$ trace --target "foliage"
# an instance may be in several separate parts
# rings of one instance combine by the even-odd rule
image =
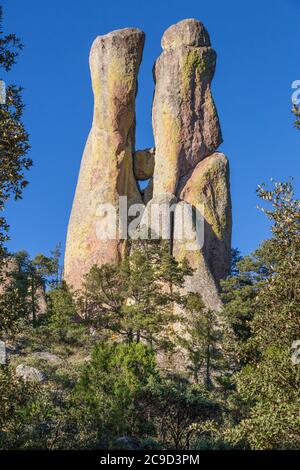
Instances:
[[[240,257],[237,252],[236,261],[232,268],[232,274],[222,282],[222,298],[224,306],[223,314],[225,323],[223,327],[223,353],[228,366],[231,371],[238,371],[248,360],[252,352],[247,342],[251,334],[251,324],[255,311],[255,300],[259,291],[273,272],[273,266],[275,253],[273,249],[273,244],[272,240],[266,240],[254,253],[248,256]]]
[[[221,332],[217,320],[217,313],[205,308],[201,296],[195,293],[190,293],[187,297],[185,304],[185,310],[186,314],[183,320],[185,326],[183,332],[179,335],[181,336],[180,343],[186,350],[188,355],[188,368],[192,375],[192,380],[199,384],[201,376],[203,385],[208,389],[213,388],[213,381],[212,377],[213,373],[220,370],[221,366],[220,362],[221,358],[220,346]]]
[[[76,310],[75,304],[72,293],[67,284],[63,281],[60,285],[50,290],[47,294],[47,312],[50,325],[57,329],[61,330],[63,335],[63,331],[67,332],[69,326],[70,329],[72,323],[72,319],[74,319]]]
[[[300,107],[296,105],[294,105],[292,109],[292,111],[295,117],[295,127],[298,129],[300,129]]]
[[[47,282],[55,272],[56,266],[56,262],[53,258],[40,254],[36,255],[32,260],[26,250],[15,253],[14,258],[17,264],[17,269],[12,271],[11,275],[13,287],[18,290],[20,296],[23,297],[23,302],[25,309],[27,319],[32,319],[33,326],[37,325],[39,311],[41,309],[40,304],[43,299]]]
[[[222,284],[223,312],[213,312],[205,308],[200,295],[193,293],[187,296],[180,294],[184,281],[192,272],[186,261],[179,264],[170,253],[170,246],[163,241],[148,242],[136,241],[127,245],[127,255],[120,264],[94,266],[86,278],[83,291],[75,293],[61,279],[60,244],[47,256],[40,254],[32,258],[24,250],[10,257],[5,247],[9,228],[5,217],[0,217],[0,337],[6,341],[9,364],[0,366],[0,449],[60,449],[127,448],[131,445],[145,449],[300,449],[300,366],[299,362],[300,326],[300,201],[294,198],[292,182],[276,184],[269,190],[264,184],[258,188],[258,197],[269,204],[263,210],[271,223],[272,236],[250,255],[243,258],[237,250],[233,250],[231,274]],[[26,173],[31,167],[29,137],[23,123],[22,88],[9,83],[6,89],[6,102],[0,105],[0,209],[2,214],[9,199],[20,199],[27,184]],[[23,46],[15,34],[4,35],[2,28],[2,9],[0,5],[0,68],[5,74],[11,70]],[[190,379],[157,365],[156,359],[162,350],[172,355],[176,340],[185,351]],[[40,384],[19,378],[14,369],[20,362],[42,369],[47,380]],[[292,109],[296,128],[300,130],[300,108],[295,104]],[[46,293],[47,313],[39,320],[40,300]],[[180,339],[174,332],[176,322],[181,324]],[[185,312],[175,315],[174,310]]]
[[[252,301],[253,311],[248,338],[246,342],[252,353],[248,358],[248,362],[236,375],[238,398],[238,405],[241,409],[242,418],[239,423],[229,434],[233,442],[245,441],[251,448],[261,449],[299,448],[300,368],[292,362],[292,343],[300,338],[300,239],[299,235],[300,221],[300,201],[294,199],[292,184],[288,183],[275,183],[273,189],[269,190],[264,186],[259,187],[258,193],[261,199],[271,203],[271,209],[263,209],[272,223],[273,236],[268,244],[264,257],[270,261],[268,273]]]
[[[153,347],[158,345],[166,347],[170,345],[170,334],[165,334],[167,325],[175,320],[173,306],[174,302],[181,304],[183,300],[178,289],[183,286],[185,276],[192,272],[185,262],[179,264],[169,252],[167,245],[162,243],[139,245],[119,264],[115,265],[107,264],[99,267],[95,265],[87,276],[83,291],[80,295],[77,303],[85,319],[96,328],[109,331],[114,335],[120,335],[130,342],[143,340]]]
[[[98,447],[107,448],[116,436],[126,435],[142,437],[150,431],[151,427],[144,414],[143,402],[146,394],[147,386],[151,378],[155,380],[157,375],[154,352],[141,343],[122,344],[100,342],[94,349],[91,361],[85,368],[73,395],[73,411],[75,415],[78,431],[79,446]]]
[[[197,427],[196,425],[210,418],[219,419],[221,414],[221,409],[216,400],[212,399],[204,388],[198,385],[189,383],[186,379],[176,375],[164,377],[159,381],[150,383],[151,399],[150,413],[153,417],[158,439],[168,448],[179,449],[189,449],[193,438],[197,433]]]
[[[7,335],[14,336],[19,332],[22,320],[27,314],[23,296],[20,294],[19,290],[12,285],[7,285],[0,296],[0,337],[6,337]]]
[[[27,184],[27,180],[25,179],[24,172],[30,168],[32,164],[31,158],[26,157],[29,149],[28,135],[22,122],[22,115],[24,106],[22,102],[21,93],[22,89],[14,85],[8,85],[6,88],[6,102],[0,105],[0,160],[1,165],[0,180],[0,211],[4,210],[5,204],[10,197],[17,199],[21,198],[23,190]],[[0,65],[5,71],[9,71],[14,64],[19,51],[22,47],[19,39],[13,34],[4,36],[1,25],[2,21],[2,7],[0,7]],[[3,243],[7,240],[7,234],[8,226],[4,217],[0,217],[0,256],[4,249]]]
[[[22,379],[18,378],[10,368],[4,365],[0,365],[0,407],[1,411],[0,416],[0,449],[11,448],[19,448],[21,443],[24,438],[23,434],[25,429],[29,425],[29,421],[32,416],[32,410],[35,405],[34,402],[37,395],[37,385],[24,382]]]

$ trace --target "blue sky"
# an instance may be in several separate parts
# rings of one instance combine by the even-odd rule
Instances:
[[[299,36],[300,4],[299,0],[174,0],[169,2],[154,0],[147,2],[128,0],[53,0],[49,1],[29,0],[2,0],[4,11],[4,28],[6,32],[14,32],[21,37],[25,47],[13,71],[4,79],[23,86],[26,107],[24,120],[30,135],[34,165],[28,176],[30,184],[25,190],[23,200],[9,203],[6,214],[11,227],[11,240],[8,247],[12,250],[26,249],[32,254],[40,252],[48,253],[58,242],[64,243],[82,152],[91,123],[93,103],[88,64],[89,49],[95,37],[115,29],[132,26],[141,28],[146,34],[146,42],[139,77],[139,91],[137,99],[137,149],[153,145],[151,122],[151,106],[153,90],[152,66],[161,51],[160,40],[164,30],[173,23],[185,18],[198,18],[204,23],[210,33],[212,44],[218,54],[217,69],[213,84],[213,92],[221,121],[224,141],[220,148],[229,157],[231,165],[231,186],[233,206],[233,246],[238,248],[245,254],[250,252],[269,235],[269,227],[264,215],[256,209],[257,201],[255,190],[258,184],[271,178],[282,180],[294,175],[296,191],[299,195],[300,182],[299,171],[300,133],[294,129],[291,111],[291,83],[300,78]]]

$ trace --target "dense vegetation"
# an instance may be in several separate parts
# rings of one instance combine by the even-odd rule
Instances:
[[[11,254],[6,252],[7,225],[4,218],[0,219],[1,276],[0,283],[0,337],[5,343],[9,362],[0,366],[0,449],[112,449],[116,448],[167,449],[293,449],[300,447],[300,358],[297,352],[300,336],[300,201],[294,198],[292,183],[275,183],[270,190],[263,185],[258,190],[265,214],[271,220],[272,234],[251,256],[241,257],[237,250],[233,250],[231,275],[222,283],[223,312],[205,310],[200,296],[196,294],[183,295],[180,289],[186,276],[192,275],[192,271],[186,262],[180,264],[170,255],[168,245],[159,241],[131,245],[128,257],[119,265],[94,266],[86,277],[84,287],[80,292],[73,292],[61,278],[59,246],[48,257],[40,254],[31,259],[26,252]],[[20,197],[26,183],[24,172],[32,163],[26,156],[29,147],[27,134],[21,122],[22,105],[19,88],[8,87],[8,102],[0,107],[0,145],[1,165],[0,188],[0,211],[9,197]],[[0,27],[0,66],[9,71],[21,46],[15,35],[3,36]],[[15,371],[20,364],[41,375],[26,380]],[[182,329],[173,328],[179,322]]]
[[[18,267],[4,287],[0,300],[1,336],[6,341],[10,364],[1,366],[0,385],[1,393],[0,444],[2,448],[112,448],[126,446],[137,448],[213,449],[228,448],[272,449],[299,448],[300,369],[296,352],[291,348],[300,337],[300,257],[299,252],[300,202],[294,198],[291,183],[276,183],[271,191],[262,186],[258,191],[260,198],[271,204],[271,209],[264,209],[272,224],[272,236],[253,255],[242,258],[233,252],[232,274],[222,283],[223,313],[206,311],[197,294],[181,295],[178,288],[191,271],[186,264],[179,265],[169,253],[168,246],[158,242],[137,247],[125,261],[117,266],[92,267],[81,292],[72,292],[57,274],[57,251],[49,258],[38,256],[32,260],[24,253],[15,254]],[[43,372],[44,378],[41,382],[24,380],[15,374],[17,364],[25,364]],[[38,300],[41,292],[31,286],[48,283],[46,312],[41,313]],[[178,334],[171,326],[179,319],[185,332]],[[178,356],[188,363],[187,367],[177,367]]]

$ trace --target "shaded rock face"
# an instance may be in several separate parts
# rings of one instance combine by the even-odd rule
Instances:
[[[5,289],[12,283],[14,273],[18,271],[19,268],[17,260],[12,256],[7,257],[2,259],[2,263],[0,267],[0,295],[4,293]]]
[[[114,239],[102,240],[97,237],[96,224],[99,232],[109,231],[111,223],[104,212],[98,212],[98,204],[105,203],[117,205],[118,196],[128,196],[128,206],[134,203],[144,203],[146,207],[139,229],[146,232],[155,225],[159,225],[156,218],[149,215],[153,206],[158,203],[177,204],[178,208],[189,206],[195,213],[200,212],[204,220],[204,243],[191,247],[191,238],[198,243],[197,234],[192,226],[190,239],[172,239],[170,245],[176,259],[187,257],[195,272],[186,282],[185,290],[201,293],[205,306],[218,311],[221,307],[218,289],[219,281],[228,274],[230,262],[231,224],[231,210],[228,161],[224,154],[216,152],[222,140],[218,115],[210,90],[216,64],[216,54],[211,45],[208,33],[200,21],[188,18],[167,29],[162,38],[163,51],[154,66],[155,93],[153,101],[152,118],[155,142],[155,149],[135,150],[135,99],[137,87],[137,78],[144,42],[144,33],[137,29],[118,30],[96,39],[91,49],[90,64],[95,103],[93,123],[83,156],[68,232],[65,261],[65,280],[76,288],[80,287],[84,276],[93,265],[119,261],[123,255],[125,243],[117,232]],[[136,182],[149,180],[147,187],[140,191]],[[177,227],[173,226],[171,232],[173,237]]]
[[[223,153],[217,152],[203,160],[193,169],[187,177],[184,177],[180,180],[178,190],[178,198],[188,203],[193,206],[201,207],[203,212],[204,222],[204,243],[202,251],[208,268],[217,283],[222,279],[228,275],[230,263],[231,237],[231,227],[232,223],[231,214],[231,202],[229,180],[229,165],[228,160]],[[191,252],[190,257],[194,257]]]
[[[134,169],[134,173],[137,180],[141,180],[141,181],[149,179],[153,176],[154,170],[154,159],[155,151],[154,147],[149,149],[141,150],[135,152],[133,160]]]
[[[2,259],[2,264],[0,267],[0,295],[4,294],[6,289],[13,285],[15,281],[16,276],[20,271],[21,269],[18,262],[16,258],[12,255]],[[37,287],[35,294],[36,304],[36,312],[37,316],[44,315],[46,314],[47,306],[46,301],[45,288],[44,284]],[[28,301],[31,302],[31,294],[29,291],[28,297]],[[32,314],[30,317],[32,321]]]
[[[143,191],[142,198],[143,196],[143,202],[146,204],[152,199],[153,195],[153,178],[150,178],[150,179],[147,185]]]
[[[178,180],[196,166],[201,160],[215,151],[222,141],[221,132],[217,113],[211,93],[210,86],[215,70],[216,54],[210,46],[209,36],[202,24],[196,20],[184,20],[169,28],[163,36],[162,42],[163,52],[157,60],[154,67],[154,77],[156,84],[153,105],[152,118],[156,150],[155,159],[154,184],[154,195],[164,192],[176,193]]]
[[[111,230],[111,222],[98,206],[102,204],[112,204],[117,208],[119,196],[128,196],[128,204],[142,201],[133,172],[133,157],[135,141],[135,98],[137,90],[137,77],[144,44],[144,33],[138,29],[128,28],[97,37],[92,46],[90,54],[90,66],[94,99],[94,114],[92,127],[84,150],[76,192],[68,229],[65,258],[64,277],[75,288],[80,288],[84,274],[88,272],[93,265],[119,261],[124,249],[124,242],[118,238],[118,229],[114,239],[105,239],[106,232]]]

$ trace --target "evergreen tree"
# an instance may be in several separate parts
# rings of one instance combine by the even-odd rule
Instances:
[[[230,435],[233,442],[246,442],[253,449],[270,449],[299,448],[300,442],[299,438],[300,420],[299,412],[300,402],[300,372],[299,363],[292,359],[298,355],[293,354],[293,346],[300,336],[300,201],[294,198],[292,183],[275,183],[273,190],[268,190],[265,186],[261,186],[258,191],[259,196],[270,203],[273,208],[264,211],[273,224],[272,228],[273,236],[268,245],[268,255],[272,257],[269,274],[261,285],[252,301],[253,315],[251,319],[247,345],[253,353],[248,357],[247,363],[236,375],[238,404],[242,418]]]
[[[255,300],[259,291],[273,273],[274,253],[271,240],[266,240],[252,255],[241,257],[236,250],[233,259],[233,263],[230,276],[221,283],[222,287],[222,298],[224,306],[223,313],[224,320],[223,329],[223,354],[226,358],[227,362],[227,367],[232,371],[237,371],[247,362],[250,351],[247,342],[251,334],[250,324],[255,312]]]
[[[53,274],[55,274],[56,264],[53,258],[40,254],[36,255],[32,260],[26,251],[19,251],[14,256],[15,260],[17,261],[18,267],[17,271],[12,272],[12,286],[16,289],[23,300],[24,307],[27,313],[27,318],[32,320],[33,327],[37,325],[37,319],[40,309],[39,300],[41,296],[44,296],[45,290],[47,283],[51,281]]]
[[[101,342],[94,349],[91,361],[85,368],[73,394],[71,416],[77,428],[77,446],[108,448],[116,437],[125,435],[141,437],[148,435],[153,429],[145,414],[144,399],[149,382],[157,376],[154,352],[141,343],[121,344]]]
[[[50,290],[47,294],[47,314],[49,318],[50,325],[55,328],[59,330],[62,336],[65,336],[70,328],[72,327],[72,324],[76,315],[76,309],[75,304],[72,293],[66,283],[62,281],[61,285]]]
[[[176,319],[173,312],[173,302],[182,303],[183,301],[178,289],[183,286],[185,276],[191,274],[191,270],[184,261],[181,265],[169,253],[167,244],[157,242],[142,244],[135,248],[120,264],[112,265],[94,266],[86,278],[84,289],[78,299],[79,308],[87,320],[94,326],[122,336],[128,342],[144,340],[153,347],[158,344],[167,346],[169,344],[166,326]]]
[[[155,426],[156,438],[163,443],[165,448],[177,449],[190,449],[192,442],[197,436],[197,426],[210,419],[214,419],[217,424],[220,420],[221,416],[221,408],[219,403],[209,395],[208,391],[201,386],[195,384],[191,384],[183,377],[176,375],[170,375],[149,383],[149,398],[147,410]]]
[[[203,383],[207,389],[211,389],[213,385],[213,381],[212,377],[214,373],[220,370],[221,364],[220,342],[221,338],[221,331],[217,319],[217,313],[205,308],[201,296],[195,293],[190,293],[187,297],[185,307],[186,314],[183,321],[185,326],[180,342],[187,351],[190,365],[188,367],[192,374],[193,380],[198,384],[201,378]]]
[[[0,164],[1,168],[0,179],[0,212],[4,210],[5,204],[10,197],[17,199],[21,198],[23,190],[27,184],[24,174],[32,165],[32,160],[26,156],[29,150],[28,135],[22,122],[22,114],[24,106],[22,102],[21,93],[22,89],[13,85],[8,85],[6,88],[6,98],[5,103],[0,104]],[[19,52],[22,48],[21,42],[14,34],[4,35],[2,29],[2,8],[0,5],[0,70],[3,69],[7,72],[11,69],[15,62]],[[8,226],[4,217],[0,217],[0,255],[3,254],[4,247],[4,243],[7,239],[7,234]]]

